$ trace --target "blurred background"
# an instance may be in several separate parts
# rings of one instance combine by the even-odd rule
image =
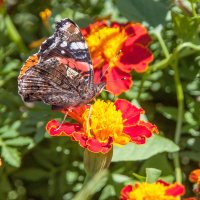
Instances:
[[[32,103],[27,104],[22,101],[17,91],[17,79],[21,67],[29,55],[36,53],[42,41],[53,33],[55,21],[67,17],[72,19],[81,27],[85,27],[96,20],[105,19],[116,21],[121,23],[130,21],[142,23],[149,31],[153,39],[151,49],[155,57],[151,73],[139,74],[133,73],[134,84],[131,90],[119,96],[134,102],[136,98],[145,111],[149,120],[157,125],[166,142],[158,141],[154,144],[157,149],[153,151],[152,146],[147,144],[144,150],[138,154],[133,153],[133,157],[125,162],[119,159],[111,163],[110,170],[106,183],[97,189],[92,199],[118,199],[119,193],[124,184],[136,179],[133,172],[145,176],[145,168],[150,167],[162,170],[162,178],[168,181],[175,181],[174,166],[171,152],[178,150],[173,141],[180,146],[180,162],[182,170],[183,182],[187,188],[186,196],[192,195],[192,186],[188,180],[188,175],[194,168],[199,168],[200,160],[200,77],[200,54],[199,26],[200,18],[199,11],[200,7],[198,1],[166,0],[76,0],[9,0],[5,1],[0,0],[0,159],[0,200],[6,199],[11,200],[70,200],[81,189],[85,176],[82,159],[83,151],[78,144],[73,142],[68,138],[50,138],[45,131],[45,124],[51,119],[56,119],[62,120],[63,115],[52,111],[50,107],[41,103]],[[176,59],[178,63],[179,75],[184,94],[183,106],[184,114],[180,140],[176,141],[174,137],[177,121],[178,106],[177,101],[177,83],[174,76],[175,72],[170,63],[172,59]],[[165,58],[165,54],[162,49],[161,42],[164,42],[171,56],[170,59]],[[103,100],[110,98],[106,93],[102,93]]]

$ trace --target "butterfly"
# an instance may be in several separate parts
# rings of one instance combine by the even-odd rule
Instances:
[[[104,82],[94,84],[94,73],[91,58],[84,38],[78,26],[70,19],[64,19],[56,23],[54,34],[42,43],[37,53],[29,57],[21,69],[18,79],[18,92],[19,94],[25,102],[41,101],[52,106],[52,110],[61,110],[76,107],[91,102],[104,88],[106,83]]]

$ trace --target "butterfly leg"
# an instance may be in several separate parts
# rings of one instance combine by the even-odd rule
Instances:
[[[69,112],[70,111],[66,111],[66,112],[62,121],[58,128],[57,127],[56,131],[59,130],[65,121]]]

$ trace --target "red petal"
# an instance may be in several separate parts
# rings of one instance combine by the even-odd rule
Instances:
[[[141,24],[137,23],[136,24],[130,23],[128,23],[125,28],[126,33],[129,37],[128,36],[129,40],[124,42],[126,43],[126,46],[133,45],[133,43],[137,43],[141,44],[145,46],[148,46],[151,41],[152,41],[150,36],[147,31],[145,27],[144,28]]]
[[[155,126],[157,125],[152,124],[149,122],[145,122],[141,120],[140,120],[138,124],[142,126],[144,126],[148,129],[153,133],[154,133],[158,134],[159,132],[157,127]]]
[[[87,140],[87,149],[92,152],[97,153],[101,152],[101,153],[105,154],[109,152],[109,151],[112,147],[112,138],[109,138],[107,142],[106,143],[100,142],[95,138],[91,138]]]
[[[160,179],[157,181],[155,182],[158,183],[159,183],[165,186],[169,186],[170,184]]]
[[[107,82],[106,89],[112,93],[116,95],[118,95],[125,91],[129,90],[133,83],[131,78],[130,74],[127,73],[122,71],[116,67],[113,67],[106,76]]]
[[[148,138],[152,136],[152,134],[150,130],[144,126],[140,125],[131,125],[133,126],[128,126],[124,127],[124,133],[130,136],[131,137],[131,141],[137,143],[137,144],[141,144],[145,143],[145,138]]]
[[[94,71],[94,83],[98,84],[98,83],[102,82],[106,82],[105,75],[108,68],[108,64],[105,65],[101,67],[103,68],[95,68]]]
[[[132,190],[132,185],[128,185],[126,186],[121,190],[120,195],[120,200],[128,200],[129,198],[129,194]]]
[[[73,135],[73,140],[78,141],[80,146],[84,148],[86,148],[87,144],[86,143],[88,139],[84,134],[83,132],[74,132]]]
[[[184,195],[185,191],[185,189],[184,185],[176,183],[174,184],[169,186],[169,187],[166,191],[166,195],[171,196],[176,196],[174,197],[179,196],[180,196]]]
[[[121,111],[122,112],[122,116],[124,120],[124,124],[125,126],[135,124],[139,121],[140,117],[140,114],[145,112],[142,110],[144,109],[138,108],[134,105],[129,102],[129,101],[121,99],[118,99],[115,103],[116,109]]]
[[[52,120],[47,123],[46,128],[47,132],[52,136],[69,136],[75,131],[79,130],[81,128],[79,124],[72,124],[67,122],[61,125],[61,123],[56,121],[57,120]]]
[[[133,69],[137,72],[143,72],[147,70],[148,66],[149,63],[153,61],[153,55],[147,48],[143,46],[138,44],[135,44],[131,46],[123,46],[122,50],[122,54],[119,61],[120,64],[118,66],[121,68],[119,69],[125,70],[129,69],[129,70]],[[124,64],[126,67],[125,69],[123,66]]]

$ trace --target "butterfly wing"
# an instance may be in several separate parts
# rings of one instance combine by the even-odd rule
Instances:
[[[52,58],[30,66],[31,55],[28,59],[26,63],[22,69],[20,75],[18,79],[18,89],[19,93],[23,100],[27,102],[38,101],[43,101],[43,102],[51,105],[55,108],[57,107],[62,108],[66,108],[71,106],[75,107],[82,103],[81,93],[79,92],[83,92],[86,85],[85,79],[78,73],[66,65],[59,62],[59,60]]]
[[[38,53],[28,58],[25,64],[22,68],[18,80],[18,85],[19,93],[24,101],[30,102],[31,101],[42,101],[53,106],[53,108],[59,107],[60,108],[75,107],[88,100],[83,98],[82,94],[86,93],[88,89],[93,87],[93,71],[90,57],[86,43],[77,25],[69,19],[65,19],[57,22],[56,26],[55,33],[45,41],[43,43],[40,48]],[[89,102],[91,97],[87,97]]]
[[[49,58],[55,57],[59,58],[62,63],[67,65],[78,72],[82,75],[89,85],[93,83],[93,71],[92,64],[90,56],[87,45],[83,36],[79,28],[74,22],[69,19],[64,19],[56,23],[55,30],[54,34],[45,41],[42,44],[39,50],[38,55],[39,56],[41,60],[45,60]]]

